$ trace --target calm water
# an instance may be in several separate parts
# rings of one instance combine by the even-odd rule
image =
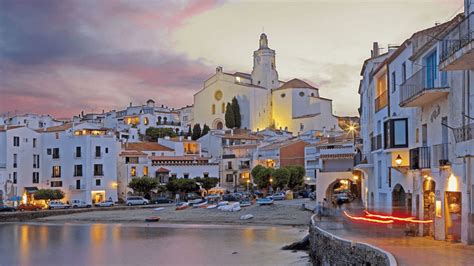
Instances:
[[[279,250],[282,246],[302,238],[307,233],[296,229],[253,227],[208,226],[195,226],[191,225],[179,226],[139,227],[112,224],[72,225],[36,224],[0,224],[0,266],[21,265],[33,265],[37,266],[48,265],[291,265],[308,265],[308,260],[305,253],[301,252],[295,253]]]

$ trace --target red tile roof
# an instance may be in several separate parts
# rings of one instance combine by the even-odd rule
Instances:
[[[155,142],[139,142],[135,143],[126,143],[122,146],[125,150],[144,151],[174,151],[174,150],[168,147],[162,145]]]
[[[280,90],[292,88],[305,88],[316,89],[317,91],[317,88],[312,86],[306,82],[296,78],[294,79],[293,79],[284,83],[283,85],[278,88],[274,89],[275,90]]]

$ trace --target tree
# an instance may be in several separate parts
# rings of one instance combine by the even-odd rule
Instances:
[[[47,201],[54,200],[58,200],[63,199],[65,195],[64,192],[58,189],[38,189],[34,194],[34,199],[37,200],[43,200]]]
[[[201,136],[201,128],[199,123],[198,123],[194,125],[192,135],[192,140],[196,140],[200,138]]]
[[[205,177],[203,178],[196,178],[194,179],[196,182],[201,184],[202,188],[206,190],[207,191],[210,189],[215,187],[219,181],[219,179],[215,177]]]
[[[287,166],[289,167],[285,167],[290,171],[290,177],[288,183],[288,187],[293,190],[296,187],[303,184],[304,183],[304,179],[305,171],[304,167],[300,166]]]
[[[132,178],[128,185],[129,188],[133,189],[133,191],[142,195],[147,195],[153,190],[157,188],[159,184],[157,179],[151,177],[145,176],[141,177],[136,177]]]
[[[201,135],[201,137],[209,133],[210,129],[210,127],[206,124],[204,124]]]
[[[188,133],[187,131],[186,137],[191,137],[192,135],[192,130],[190,125],[188,128]]]
[[[173,137],[177,136],[176,132],[173,129],[169,128],[159,128],[149,127],[151,128],[147,128],[145,134],[149,139],[153,141],[157,141],[158,138],[162,138],[167,136],[172,137]]]
[[[231,129],[235,128],[235,117],[231,103],[227,103],[225,114],[225,123],[226,127]]]
[[[173,178],[175,179],[170,179],[170,180],[167,185],[167,189],[170,191],[175,192],[183,192],[185,193],[197,191],[199,188],[197,185],[195,180],[191,179],[183,179],[185,178],[179,179],[177,179]]]
[[[278,187],[281,189],[282,189],[289,184],[288,183],[291,174],[289,170],[285,168],[279,168],[274,171],[272,176],[273,178],[273,185],[275,188]]]
[[[257,171],[255,177],[253,174],[254,181],[260,189],[267,188],[270,184],[270,179],[272,175],[274,169],[270,168],[261,167],[264,168],[258,171]]]
[[[235,128],[240,128],[241,126],[241,118],[240,107],[238,101],[236,97],[233,97],[231,107],[232,105],[232,110],[234,114],[234,124]]]
[[[260,172],[266,168],[261,165],[258,165],[254,167],[251,171],[252,178],[253,176],[254,178],[259,175]]]

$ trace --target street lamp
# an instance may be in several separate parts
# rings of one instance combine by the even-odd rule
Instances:
[[[249,191],[249,187],[250,179],[249,179],[246,181],[247,185],[247,191]]]
[[[395,163],[398,165],[396,166],[400,166],[402,163],[402,157],[400,155],[399,153],[395,160]]]

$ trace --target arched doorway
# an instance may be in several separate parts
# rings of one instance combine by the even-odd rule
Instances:
[[[435,216],[435,192],[436,184],[431,178],[427,178],[427,179],[423,181],[423,220],[434,220]],[[429,236],[434,237],[434,223],[427,224],[423,224],[423,236]]]
[[[223,121],[221,119],[217,119],[213,121],[212,127],[213,129],[222,130],[224,127]]]
[[[406,193],[404,189],[400,184],[396,184],[392,191],[392,213],[397,214],[407,214],[406,195]]]
[[[349,179],[336,179],[336,180],[329,184],[327,188],[325,193],[325,197],[329,203],[331,203],[336,204],[337,198],[340,197],[344,199],[344,202],[349,202],[353,201],[356,196],[356,191],[354,191],[355,187],[353,181]]]

